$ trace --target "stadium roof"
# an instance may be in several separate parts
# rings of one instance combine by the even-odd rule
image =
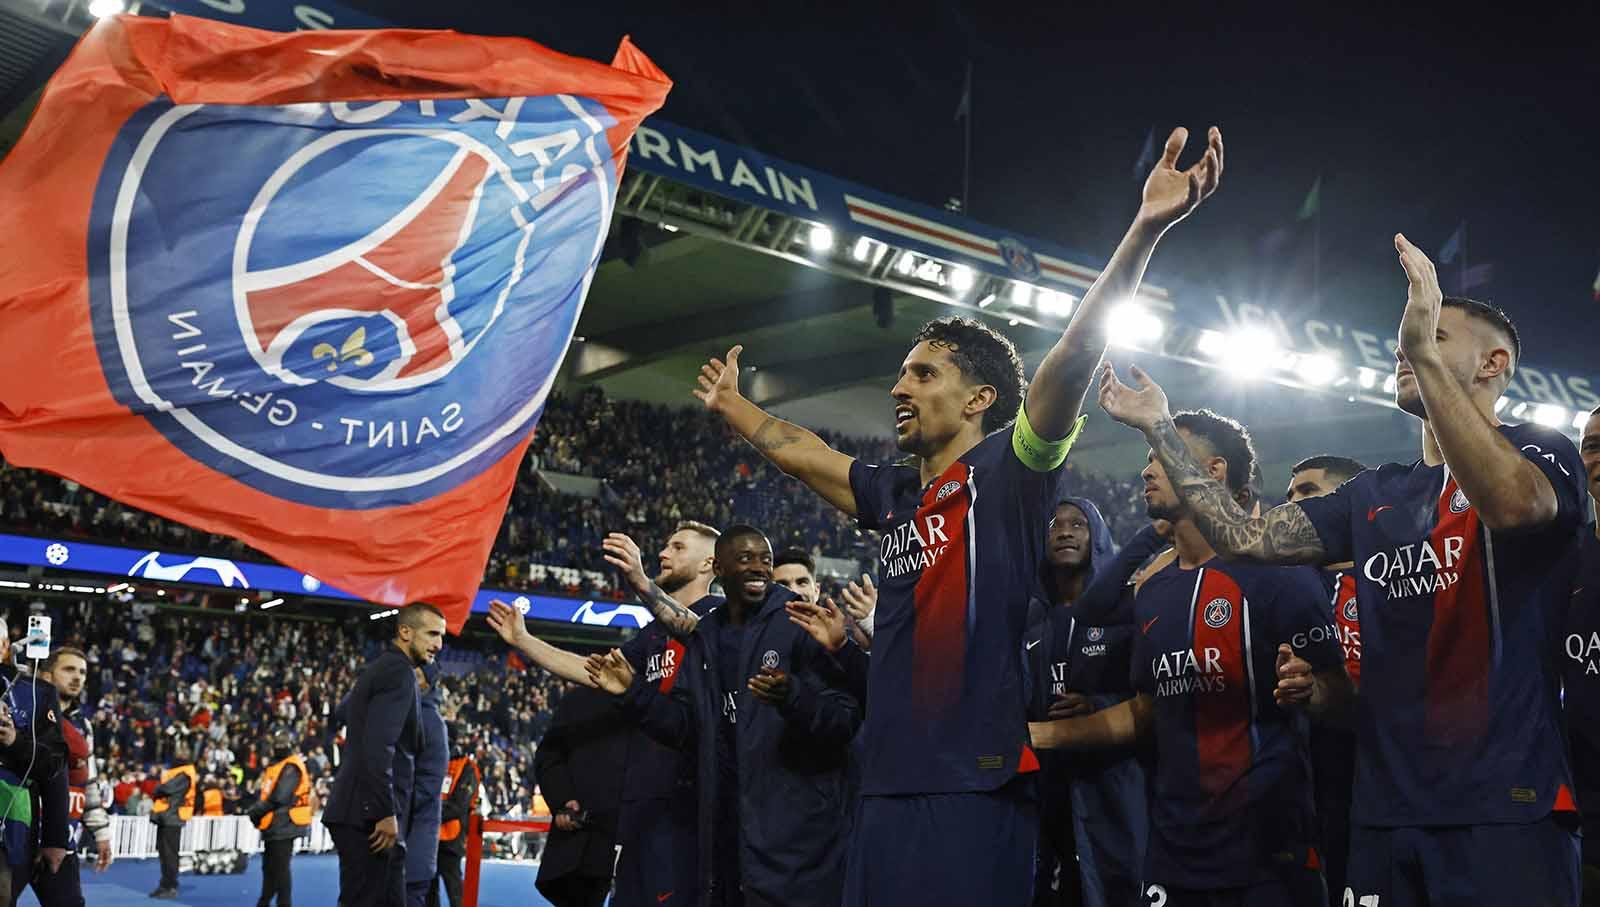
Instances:
[[[612,396],[686,405],[699,365],[736,342],[745,344],[746,391],[752,398],[803,424],[854,434],[887,434],[891,423],[887,391],[919,325],[957,310],[988,319],[1015,339],[1030,370],[1059,335],[1072,306],[1095,275],[1100,259],[898,198],[653,118],[636,135],[613,229],[562,377],[567,386],[598,384]],[[1344,325],[1324,320],[1288,323],[1274,313],[1189,289],[1158,274],[1122,312],[1119,332],[1128,348],[1112,351],[1117,361],[1150,363],[1178,406],[1208,406],[1246,421],[1259,439],[1267,488],[1279,488],[1286,464],[1311,453],[1337,452],[1372,461],[1413,458],[1418,448],[1416,423],[1387,404],[1391,325]],[[0,0],[0,152],[16,141],[41,85],[91,18],[83,0]],[[1571,430],[1576,413],[1596,404],[1589,376],[1558,373],[1525,365],[1505,404],[1509,420],[1536,418]],[[1100,471],[1125,472],[1143,460],[1143,442],[1095,414],[1077,461]],[[287,15],[285,4],[251,3],[251,9]]]

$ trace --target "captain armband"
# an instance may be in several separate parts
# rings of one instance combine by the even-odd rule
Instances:
[[[1013,433],[1013,450],[1020,461],[1032,471],[1047,472],[1058,468],[1065,460],[1072,446],[1082,431],[1087,421],[1087,414],[1080,415],[1068,436],[1058,441],[1048,441],[1040,438],[1027,419],[1025,402],[1019,409]]]

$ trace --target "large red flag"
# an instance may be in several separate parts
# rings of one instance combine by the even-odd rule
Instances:
[[[431,601],[460,629],[479,581],[517,469],[575,325],[607,231],[628,141],[640,120],[662,104],[671,82],[625,38],[611,66],[558,54],[525,40],[405,30],[265,32],[197,19],[117,17],[97,24],[51,81],[23,138],[0,169],[0,419],[0,450],[11,463],[51,470],[133,506],[240,539],[339,588],[383,604]]]

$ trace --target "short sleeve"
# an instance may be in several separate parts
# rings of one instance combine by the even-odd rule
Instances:
[[[1319,673],[1344,666],[1344,656],[1337,627],[1332,624],[1324,585],[1314,569],[1307,567],[1271,568],[1276,575],[1277,593],[1271,604],[1276,641],[1272,641],[1272,648],[1286,642]]]
[[[858,524],[862,529],[875,530],[882,528],[882,521],[893,508],[893,483],[895,468],[867,464],[858,458],[850,463],[849,478],[854,498]]]
[[[1365,472],[1342,484],[1330,494],[1280,506],[1299,507],[1316,531],[1322,544],[1326,563],[1336,563],[1352,560],[1353,534],[1352,515],[1356,506],[1355,497],[1359,487],[1357,483],[1367,476]]]
[[[1563,535],[1573,532],[1584,520],[1585,471],[1577,448],[1570,439],[1556,431],[1531,423],[1503,429],[1503,434],[1531,462],[1539,467],[1551,484],[1558,503],[1557,515],[1554,521],[1533,531],[1547,531]]]

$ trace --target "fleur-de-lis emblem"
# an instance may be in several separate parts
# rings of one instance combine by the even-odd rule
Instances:
[[[312,351],[314,361],[329,359],[326,369],[331,372],[336,371],[341,362],[353,362],[355,367],[363,367],[371,364],[374,360],[373,354],[364,348],[365,336],[365,327],[357,327],[343,343],[340,349],[336,350],[331,344],[324,342],[317,344]]]

